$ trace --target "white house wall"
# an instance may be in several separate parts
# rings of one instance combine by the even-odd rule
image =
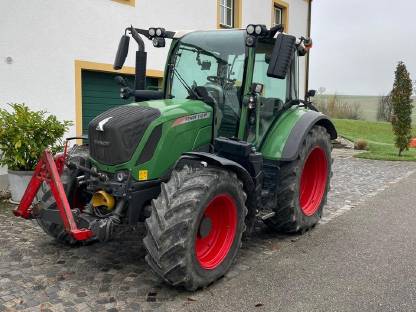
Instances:
[[[109,64],[113,62],[119,38],[125,27],[131,24],[137,27],[163,26],[167,29],[215,29],[217,25],[217,0],[182,0],[178,1],[158,0],[137,0],[134,7],[110,0],[0,0],[0,106],[4,108],[7,102],[24,102],[34,109],[45,109],[60,119],[75,120],[75,60],[81,60]],[[242,27],[249,23],[261,23],[271,26],[271,0],[242,0]],[[289,32],[299,36],[307,33],[307,0],[287,0],[289,7]],[[167,49],[155,49],[150,46],[150,42],[146,40],[146,47],[149,52],[148,59],[148,69],[163,70]],[[134,66],[133,60],[135,44],[131,44],[131,52],[125,65]],[[304,65],[302,60],[301,69],[300,90],[304,90]],[[5,59],[10,56],[13,60],[12,64],[7,64]],[[75,126],[68,134],[75,135]]]

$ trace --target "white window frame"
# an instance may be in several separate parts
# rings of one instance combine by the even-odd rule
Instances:
[[[230,8],[227,4],[228,0],[220,0],[219,4],[220,8],[220,25],[229,28],[233,28],[234,26],[234,16],[235,4],[235,0],[231,0],[231,6]],[[229,20],[230,24],[227,23],[227,17],[228,16],[227,12],[230,11],[231,20],[230,21]]]
[[[274,13],[273,11],[274,21],[273,19],[274,25],[272,26],[275,26],[279,24],[284,24],[283,17],[284,19],[284,11],[285,9],[276,5],[274,5]],[[280,13],[280,21],[278,22],[276,18],[276,12],[279,11]]]

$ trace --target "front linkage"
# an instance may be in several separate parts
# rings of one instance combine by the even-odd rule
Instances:
[[[90,229],[78,228],[73,216],[60,176],[62,174],[65,164],[67,153],[67,145],[66,143],[64,152],[53,157],[50,151],[47,148],[43,153],[40,160],[36,166],[32,177],[26,190],[18,207],[13,211],[14,215],[29,219],[33,218],[32,211],[32,204],[39,190],[44,182],[48,184],[55,199],[61,219],[62,219],[65,230],[71,237],[77,241],[84,241],[92,238],[93,233]]]

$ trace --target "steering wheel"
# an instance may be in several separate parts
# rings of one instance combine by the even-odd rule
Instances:
[[[231,79],[223,77],[213,76],[207,76],[207,80],[212,83],[217,84],[223,86],[228,85],[233,86],[235,83],[236,79]]]

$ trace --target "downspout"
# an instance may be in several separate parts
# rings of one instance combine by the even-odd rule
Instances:
[[[309,89],[309,69],[310,57],[310,53],[311,49],[310,48],[308,52],[306,55],[305,74],[305,95],[306,95]],[[311,22],[312,0],[308,0],[308,8],[307,27],[307,37],[310,38],[311,36]]]

